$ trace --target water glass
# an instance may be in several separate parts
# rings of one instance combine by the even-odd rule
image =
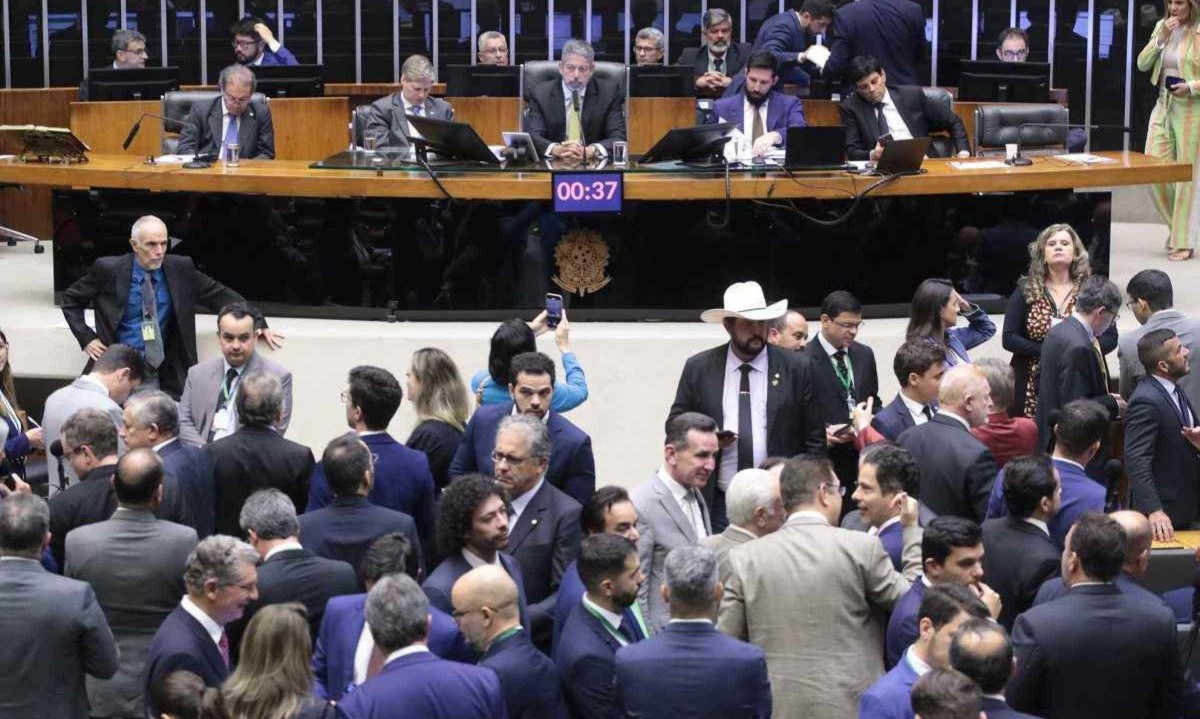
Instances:
[[[222,159],[224,166],[229,167],[238,167],[240,158],[239,149],[239,144],[225,144]]]
[[[613,144],[612,159],[614,166],[625,166],[628,161],[628,146],[626,141],[615,141]]]

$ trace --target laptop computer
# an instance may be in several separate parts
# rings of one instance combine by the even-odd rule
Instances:
[[[808,126],[787,128],[787,141],[784,162],[784,167],[789,170],[836,170],[845,168],[845,128],[841,126],[827,126],[821,127]]]
[[[923,137],[904,140],[893,140],[884,146],[883,151],[876,165],[875,170],[880,175],[914,174],[919,172],[929,147],[932,142],[930,137]]]

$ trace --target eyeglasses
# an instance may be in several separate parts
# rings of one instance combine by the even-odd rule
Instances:
[[[1001,56],[1003,60],[1010,61],[1019,61],[1028,55],[1028,49],[1022,49],[1024,50],[1012,51],[1001,51]]]
[[[637,54],[651,54],[657,52],[658,50],[657,46],[635,46],[634,51]]]
[[[340,391],[339,396],[340,401],[344,403],[350,400],[349,390],[343,389],[345,390]]]
[[[81,444],[65,452],[69,456],[74,456],[82,452],[85,448],[89,448],[89,445],[85,444]]]
[[[821,486],[825,487],[829,491],[835,493],[840,496],[844,497],[847,491],[847,487],[843,485],[837,484],[838,485],[828,483]]]
[[[126,49],[121,51],[138,56],[146,56],[149,54],[145,48],[139,49]]]
[[[228,104],[237,106],[246,105],[251,102],[251,96],[239,97],[234,96],[227,93],[223,93],[223,97]]]
[[[1131,312],[1135,311],[1138,304],[1138,300],[1134,299],[1136,300],[1131,300],[1125,303],[1125,307],[1129,309]]]
[[[486,608],[494,613],[498,610],[514,603],[513,601],[506,601],[494,606],[485,605],[476,608],[460,610],[455,609],[451,613],[452,618],[459,619],[462,617],[475,612],[481,612]]]
[[[254,593],[257,589],[257,580],[252,580],[242,584],[234,583],[228,583],[223,586],[235,587],[249,593]]]
[[[491,456],[494,462],[498,464],[502,461],[511,466],[516,466],[528,461],[532,457],[519,457],[498,452],[493,452]]]
[[[865,323],[865,321],[853,322],[845,322],[837,320],[832,320],[833,323],[839,327],[849,330],[853,330],[860,329]]]
[[[234,40],[231,45],[236,48],[249,48],[256,47],[260,41],[254,40],[244,41]]]

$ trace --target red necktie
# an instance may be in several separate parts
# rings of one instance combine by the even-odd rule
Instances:
[[[228,636],[223,630],[218,643],[219,651],[227,669],[230,667],[230,650]]]

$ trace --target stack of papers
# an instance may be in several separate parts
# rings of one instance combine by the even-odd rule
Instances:
[[[811,62],[823,70],[826,63],[830,55],[830,50],[826,47],[822,45],[816,45],[814,44],[805,51],[805,59]]]
[[[964,170],[997,169],[1007,169],[1008,167],[1003,161],[989,160],[983,160],[979,161],[953,161],[949,164],[955,169]]]
[[[194,155],[190,155],[169,154],[156,157],[154,162],[157,164],[180,164],[190,162],[194,159]]]
[[[1055,155],[1054,158],[1059,160],[1081,164],[1093,164],[1116,163],[1115,159],[1096,155],[1088,153],[1072,153],[1068,154]]]

